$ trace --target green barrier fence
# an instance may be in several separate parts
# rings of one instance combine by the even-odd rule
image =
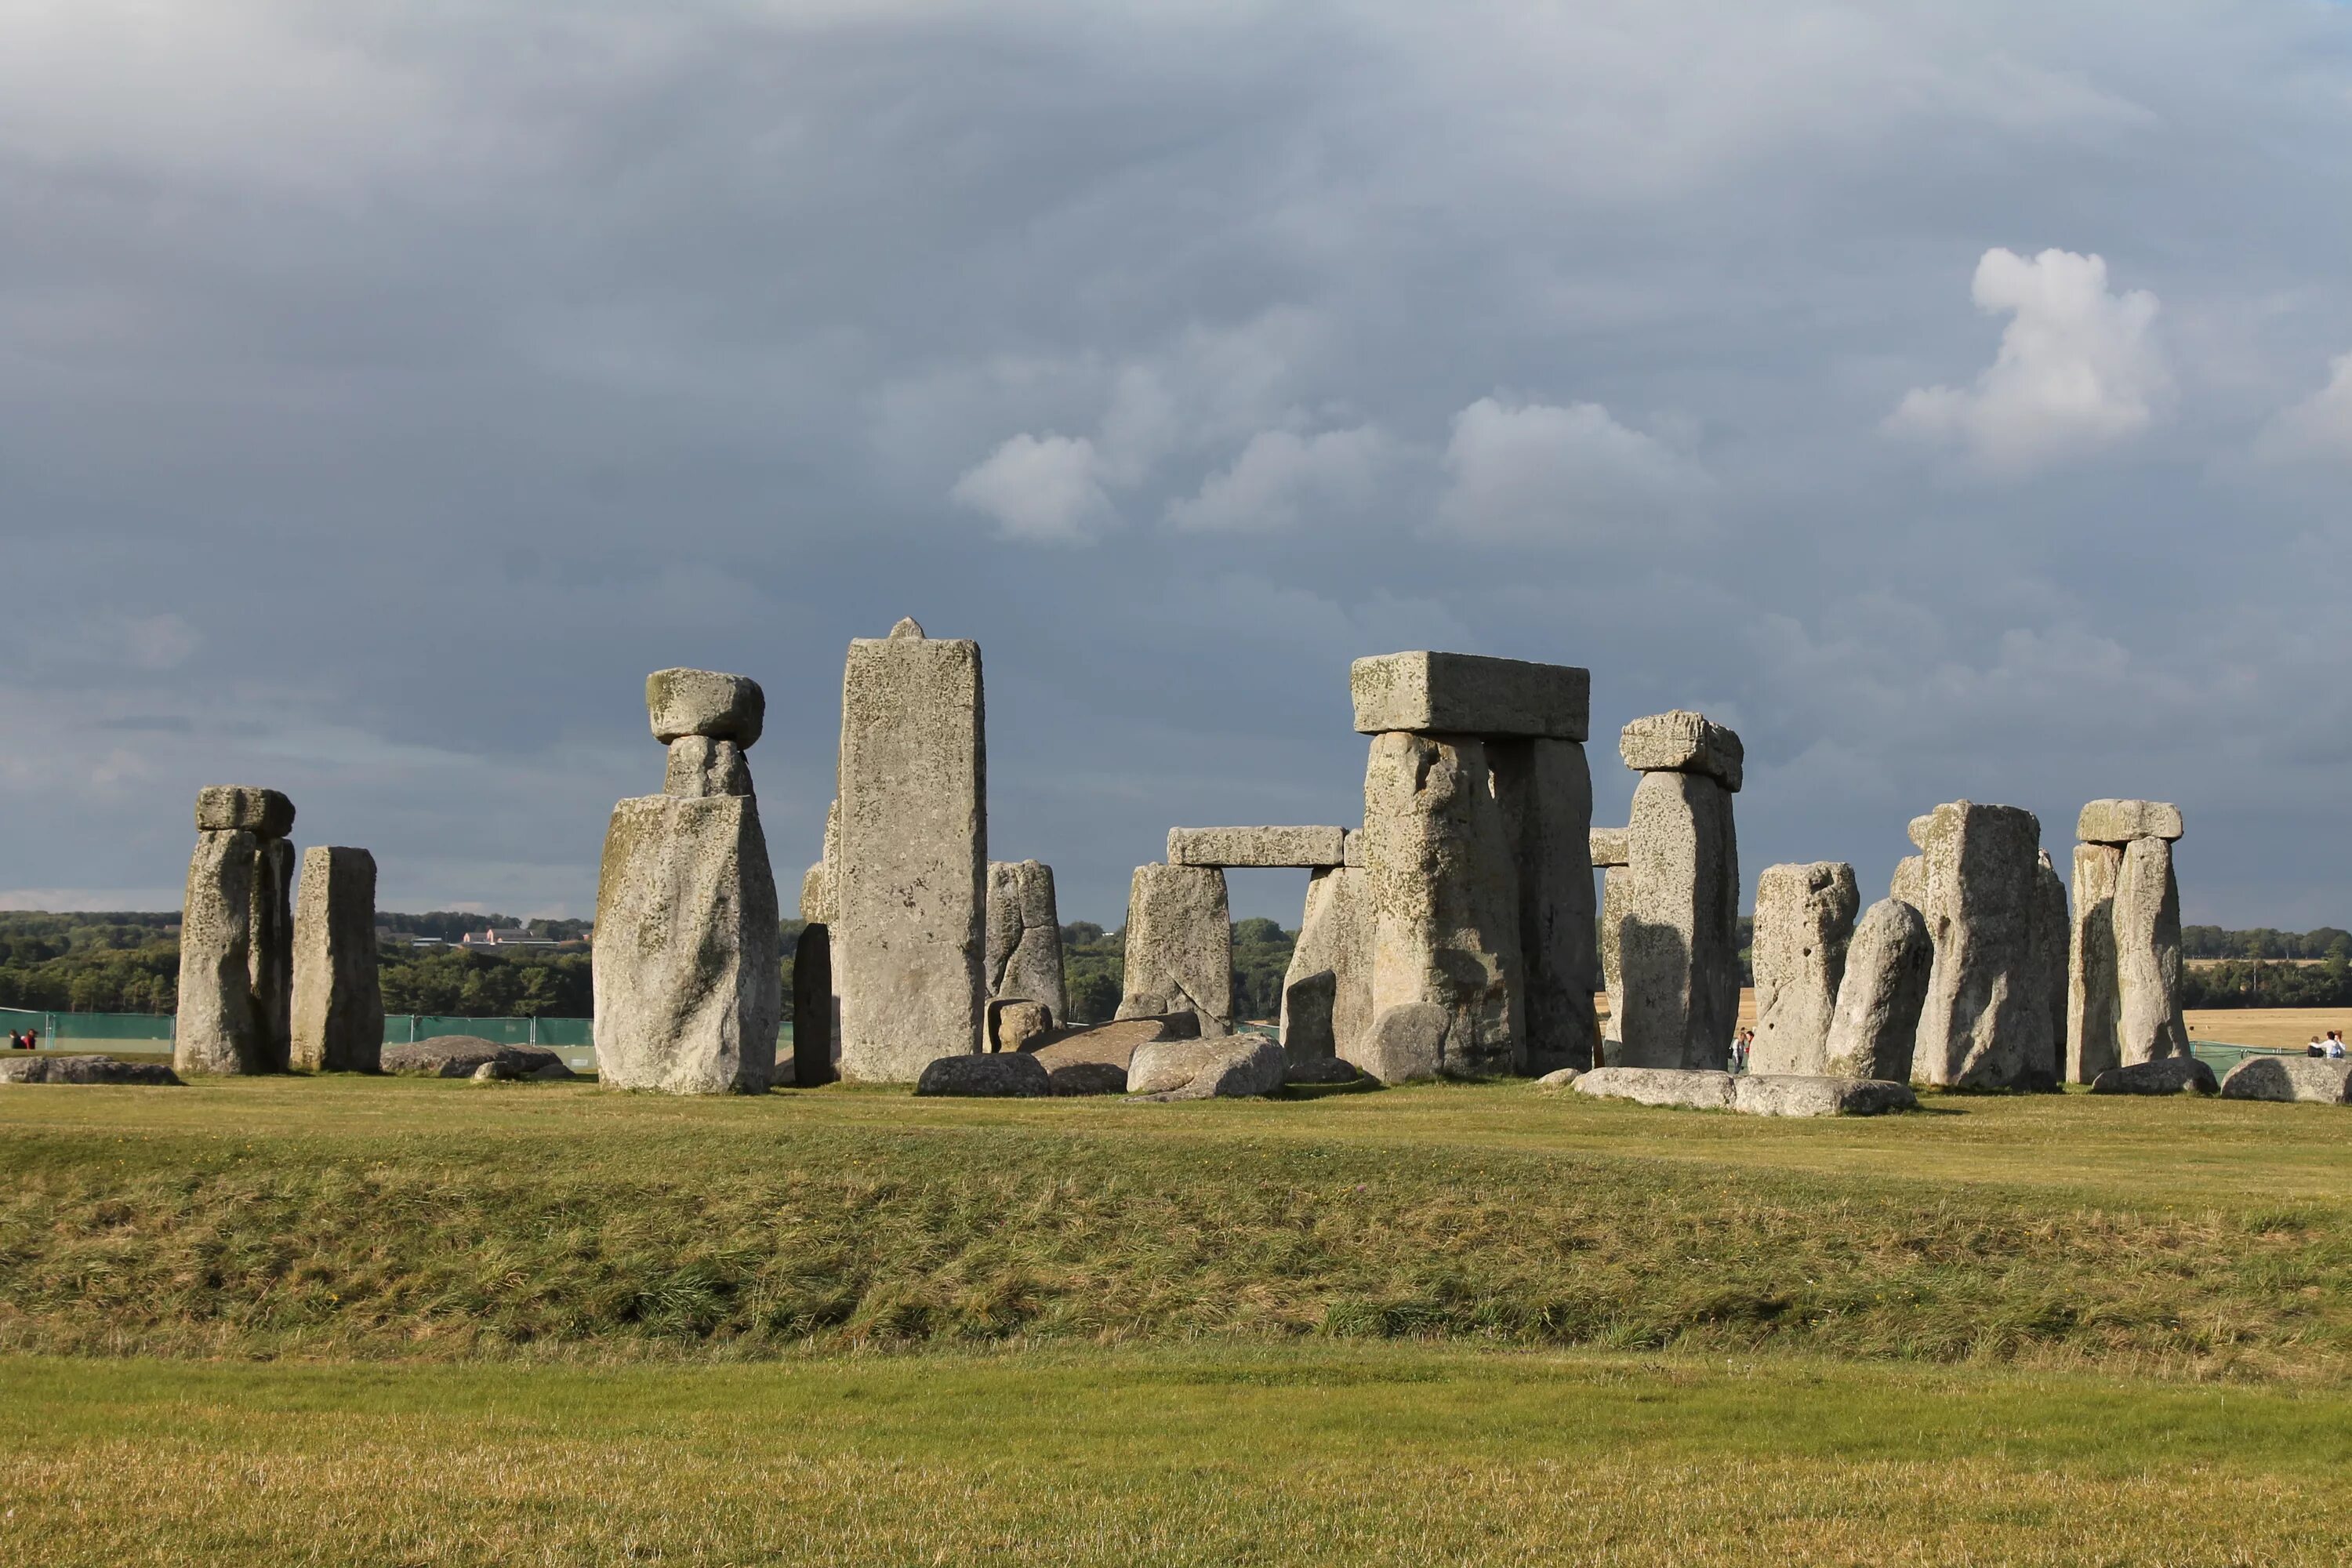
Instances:
[[[577,1071],[594,1068],[593,1020],[579,1018],[481,1017],[391,1014],[385,1019],[384,1044],[396,1045],[455,1035],[477,1037],[499,1044],[536,1046],[555,1050]],[[124,1050],[170,1053],[175,1020],[170,1016],[37,1011],[0,1007],[0,1025],[9,1032],[36,1031],[43,1049],[89,1049],[103,1047]],[[788,1020],[779,1031],[779,1049],[789,1053],[793,1032]]]

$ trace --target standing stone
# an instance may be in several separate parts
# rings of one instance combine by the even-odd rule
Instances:
[[[1602,1054],[1612,1066],[1622,1053],[1622,1031],[1625,1008],[1622,958],[1622,928],[1632,903],[1633,875],[1629,866],[1620,864],[1604,868],[1602,882],[1600,949],[1603,984],[1610,1014],[1602,1028]]]
[[[251,831],[239,828],[201,831],[189,870],[183,911],[173,1066],[179,1072],[251,1073],[266,1069],[253,1018],[250,970],[251,935],[257,841]]]
[[[1339,980],[1334,970],[1323,969],[1293,980],[1286,978],[1283,994],[1281,1042],[1288,1060],[1294,1064],[1331,1059],[1338,1056],[1333,1016]]]
[[[1769,866],[1759,877],[1751,952],[1759,1011],[1756,1037],[1748,1068],[1755,1073],[1819,1075],[1827,1071],[1824,1056],[1860,900],[1853,867],[1841,861]]]
[[[986,972],[990,1000],[1024,999],[1045,1005],[1055,1024],[1067,1023],[1066,985],[1054,876],[1049,866],[1034,859],[990,863],[987,903]]]
[[[1935,950],[1923,915],[1908,902],[1891,897],[1874,904],[1854,928],[1824,1046],[1822,1073],[1849,1079],[1905,1081],[1909,1079],[1920,1016],[1927,994]]]
[[[2054,1089],[2064,1080],[2069,1003],[2068,993],[2069,956],[2071,936],[2067,890],[2048,850],[2042,849],[2037,855],[2035,922],[2033,931],[2036,989],[2051,1019],[2049,1055],[2036,1061],[2029,1075],[2033,1088]]]
[[[265,1070],[284,1071],[291,1065],[292,1005],[294,948],[292,897],[298,865],[294,846],[282,837],[262,838],[257,845],[252,896],[254,902],[249,954],[249,975],[256,1038]]]
[[[1454,1075],[1509,1072],[1523,1067],[1519,906],[1512,849],[1488,774],[1486,744],[1477,739],[1392,732],[1378,734],[1370,743],[1365,786],[1365,856],[1372,913],[1372,1026],[1396,1007],[1428,1005],[1444,1010],[1447,1022],[1437,1047],[1437,1069]],[[1384,1052],[1381,1060],[1357,1063],[1378,1075],[1406,1058]]]
[[[1295,1062],[1332,1054],[1352,1061],[1372,1022],[1371,979],[1372,927],[1368,871],[1342,865],[1311,874],[1298,935],[1285,979],[1282,1039]],[[1292,1000],[1299,986],[1327,973],[1331,976],[1331,995],[1327,1010],[1317,1003],[1303,1016]]]
[[[305,1070],[379,1071],[384,1025],[375,926],[376,867],[371,854],[362,847],[312,847],[303,853],[294,918],[291,1064]]]
[[[836,1079],[833,1047],[837,1001],[832,985],[829,931],[824,924],[814,923],[803,927],[795,950],[793,974],[793,1042],[792,1081],[798,1087],[815,1087]]]
[[[2113,900],[2114,937],[2117,984],[2119,1050],[2123,1066],[2191,1054],[2180,1005],[2182,959],[2178,887],[2174,877],[2170,842],[2159,837],[2134,838],[2124,848]]]
[[[1592,997],[1599,987],[1591,847],[1591,784],[1584,747],[1575,740],[1488,740],[1487,760],[1517,875],[1524,1008],[1521,1034],[1526,1063],[1532,1068],[1590,1068],[1598,1034]]]
[[[1937,806],[1923,834],[1927,903],[1922,908],[1936,951],[1915,1053],[1912,1076],[1932,1084],[1981,1088],[2026,1088],[2053,1059],[2050,1009],[2036,983],[2034,946],[2039,855],[2039,821],[2030,810],[1962,801]]]
[[[1680,710],[1635,721],[1625,728],[1619,749],[1627,764],[1642,770],[1628,826],[1630,896],[1618,929],[1624,1017],[1612,1066],[1720,1070],[1737,1026],[1741,979],[1738,935],[1739,884],[1731,795],[1741,781],[1745,752],[1736,733],[1696,714]]]
[[[1116,1016],[1117,1020],[1192,1013],[1204,1037],[1230,1034],[1234,1017],[1232,982],[1232,930],[1224,874],[1213,868],[1151,864],[1135,869],[1126,925],[1123,994]]]
[[[2066,1027],[2066,1076],[2069,1081],[2087,1084],[2122,1065],[2114,899],[2124,856],[2120,846],[2082,842],[2074,847]]]
[[[833,968],[840,1006],[842,1076],[855,1082],[912,1082],[937,1058],[981,1051],[983,1044],[987,880],[983,685],[980,647],[969,639],[929,639],[911,619],[901,621],[887,638],[853,640],[845,662],[839,770],[841,827],[833,870]]]

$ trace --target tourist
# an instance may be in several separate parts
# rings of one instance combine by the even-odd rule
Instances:
[[[2325,1053],[2329,1059],[2344,1059],[2347,1055],[2347,1047],[2340,1030],[2329,1030]]]
[[[15,1050],[24,1048],[24,1041],[22,1036],[17,1032],[12,1029],[10,1038],[10,1049]]]
[[[2326,1056],[2326,1045],[2322,1036],[2315,1033],[2306,1044],[2306,1057],[2318,1058]]]
[[[37,1030],[29,1027],[23,1033],[23,1049],[37,1049]]]

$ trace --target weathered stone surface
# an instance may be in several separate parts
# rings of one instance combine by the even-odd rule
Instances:
[[[504,1058],[483,1061],[468,1075],[472,1080],[479,1082],[507,1082],[551,1081],[574,1079],[578,1076],[560,1061],[551,1061],[535,1066]]]
[[[2118,986],[2114,918],[2114,897],[2122,865],[2121,847],[2084,842],[2074,849],[2068,995],[2065,1039],[2067,1079],[2087,1084],[2122,1065]]]
[[[914,1093],[920,1096],[1045,1098],[1054,1091],[1046,1068],[1033,1055],[1020,1053],[961,1054],[940,1058],[926,1065],[919,1076]]]
[[[247,829],[202,831],[192,859],[185,892],[180,947],[174,1066],[181,1072],[252,1073],[265,1070],[268,1063],[254,1025],[250,970],[257,839]]]
[[[1197,1040],[1150,1042],[1138,1047],[1131,1059],[1127,1082],[1128,1094],[1168,1100],[1255,1097],[1275,1093],[1284,1085],[1286,1065],[1280,1047],[1265,1036],[1253,1034]]]
[[[1538,1087],[1550,1090],[1564,1089],[1573,1085],[1581,1074],[1577,1068],[1560,1068],[1543,1074],[1535,1080]]]
[[[918,632],[851,643],[845,669],[840,766],[841,832],[833,862],[835,980],[841,1007],[841,1069],[853,1081],[907,1082],[938,1057],[981,1050],[985,998],[986,812],[983,681],[980,648],[969,640],[929,640]]]
[[[1584,749],[1576,742],[1537,739],[1489,742],[1486,748],[1490,774],[1516,875],[1521,973],[1520,1059],[1530,1068],[1591,1067],[1598,1034],[1592,996],[1600,987],[1592,874],[1590,859],[1591,786]]]
[[[1425,1003],[1443,1007],[1451,1018],[1442,1047],[1441,1070],[1465,1075],[1515,1072],[1525,1060],[1519,905],[1511,842],[1488,773],[1486,744],[1476,740],[1392,732],[1377,735],[1370,743],[1365,786],[1365,832],[1373,932],[1371,994],[1374,1020],[1401,1005]],[[1375,1063],[1357,1058],[1359,1065],[1392,1082]]]
[[[1328,1021],[1330,1053],[1348,1058],[1370,1026],[1372,927],[1369,873],[1358,867],[1343,867],[1317,871],[1310,878],[1298,936],[1285,979],[1285,1004],[1281,1027],[1287,1047],[1300,1026],[1289,1002],[1292,986],[1326,972],[1333,977]],[[1316,1023],[1309,1023],[1292,1056],[1298,1061],[1319,1047]]]
[[[1622,1047],[1624,999],[1622,966],[1622,927],[1632,905],[1632,872],[1628,866],[1612,866],[1603,870],[1599,942],[1604,990],[1608,1005],[1607,1016],[1601,1025],[1604,1055],[1613,1060],[1617,1047]]]
[[[1676,771],[1706,774],[1735,794],[1742,787],[1745,748],[1736,732],[1693,711],[1673,710],[1632,721],[1621,732],[1620,752],[1625,765],[1639,772]]]
[[[833,1054],[838,1005],[832,982],[830,931],[823,922],[804,925],[794,951],[792,989],[793,1034],[789,1080],[797,1087],[816,1087],[837,1079]]]
[[[299,864],[295,847],[284,838],[262,838],[256,846],[248,972],[256,1040],[265,1071],[286,1071],[291,1060],[293,959],[292,894]]]
[[[1361,831],[1350,829],[1343,835],[1343,865],[1349,868],[1360,868],[1364,864]]]
[[[669,743],[664,793],[684,798],[699,798],[716,795],[751,795],[754,791],[748,764],[738,742],[689,733]]]
[[[486,1064],[501,1069],[499,1076],[526,1079],[551,1068],[562,1068],[562,1060],[552,1051],[541,1047],[503,1044],[471,1036],[446,1036],[381,1047],[381,1069],[389,1074],[457,1079],[473,1079]]]
[[[2140,839],[2177,840],[2185,836],[2182,816],[2177,805],[2168,803],[2137,800],[2103,799],[2087,803],[2078,816],[2076,835],[2083,842],[2120,845]]]
[[[1927,863],[1924,856],[1916,855],[1900,858],[1890,880],[1890,896],[1925,912],[1924,907],[1927,900]]]
[[[2050,1017],[2050,1053],[2045,1061],[2037,1062],[2029,1076],[2037,1087],[2054,1088],[2065,1079],[2065,1056],[2069,1007],[2069,960],[2071,935],[2067,889],[2046,848],[2038,852],[2033,930],[2034,985],[2041,1003]]]
[[[1594,868],[1626,867],[1630,858],[1629,830],[1622,827],[1591,828],[1589,833],[1588,848],[1590,863]]]
[[[1332,1017],[1337,994],[1337,974],[1328,969],[1286,981],[1282,1011],[1282,1041],[1287,1057],[1294,1065],[1335,1058],[1338,1054]]]
[[[985,968],[986,984],[991,1000],[1024,999],[1045,1005],[1057,1023],[1066,1018],[1066,984],[1055,880],[1051,868],[1033,858],[1017,862],[992,862],[989,868]]]
[[[384,1026],[375,928],[376,866],[368,850],[343,847],[313,847],[303,852],[294,920],[291,1064],[305,1070],[378,1071]]]
[[[1172,1037],[1167,1020],[1145,1018],[1115,1022],[1057,1036],[1028,1051],[1045,1069],[1056,1096],[1126,1092],[1129,1064],[1139,1047]]]
[[[992,1000],[986,1006],[986,1027],[991,1051],[1028,1051],[1054,1032],[1054,1020],[1049,1009],[1042,1003],[1017,998]]]
[[[1371,1082],[1351,1063],[1337,1057],[1289,1062],[1286,1080],[1286,1084],[1301,1086],[1325,1086]]]
[[[1733,1109],[1745,1114],[1791,1117],[1861,1116],[1916,1109],[1916,1097],[1908,1083],[1816,1075],[1748,1074],[1733,1079]]]
[[[2034,953],[2040,828],[2034,814],[2021,808],[1959,801],[1937,807],[1926,835],[1927,903],[1920,907],[1936,950],[1914,1058],[1912,1077],[1933,1084],[1986,1088],[2046,1087],[2055,1079],[2056,1061],[2049,1003],[2035,983]]]
[[[200,832],[247,831],[261,838],[282,838],[290,833],[297,813],[289,798],[277,790],[245,785],[211,785],[199,788],[195,808],[195,825]]]
[[[1910,1077],[1915,1044],[1933,959],[1933,946],[1923,917],[1914,906],[1893,897],[1875,903],[1862,916],[1848,947],[1845,966],[1823,1051],[1823,1073],[1854,1079],[1904,1081]]]
[[[1741,979],[1738,920],[1740,885],[1731,795],[1716,778],[1696,772],[1645,771],[1634,792],[1630,825],[1629,899],[1619,927],[1620,964],[1623,1013],[1612,1066],[1711,1070],[1724,1065],[1737,1024]]]
[[[1345,864],[1345,830],[1338,826],[1232,826],[1196,828],[1171,827],[1168,837],[1168,859],[1170,864],[1221,868],[1319,868]]]
[[[1598,1098],[1629,1100],[1644,1105],[1720,1110],[1731,1109],[1734,1098],[1732,1075],[1723,1070],[1656,1068],[1633,1067],[1604,1067],[1581,1074],[1571,1086],[1576,1092]]]
[[[2121,1065],[2189,1054],[2189,1046],[2181,1008],[2182,939],[2170,842],[2161,837],[2135,838],[2124,847],[2112,903],[2116,972],[2117,1036]]]
[[[601,1081],[608,1087],[683,1093],[762,1092],[772,1074],[782,1005],[780,935],[776,895],[755,799],[747,795],[686,799],[665,795],[620,801],[611,818],[601,867],[593,951],[595,1029]]]
[[[1758,884],[1751,946],[1759,1018],[1748,1071],[1762,1074],[1819,1075],[1826,1071],[1826,1047],[1860,903],[1853,868],[1843,861],[1775,865],[1761,871]]]
[[[2190,1054],[2147,1060],[2126,1066],[2111,1068],[2098,1074],[2090,1086],[2091,1094],[2170,1095],[2191,1092],[2205,1095],[2218,1094],[2220,1086],[2211,1068]]]
[[[1433,1003],[1407,1003],[1383,1009],[1358,1045],[1353,1065],[1383,1083],[1400,1083],[1434,1077],[1449,1068],[1444,1048],[1455,1016],[1445,1007]]]
[[[2331,1104],[2352,1103],[2352,1060],[2261,1056],[2242,1059],[2221,1081],[2220,1093],[2222,1098]]]
[[[1925,848],[1927,844],[1927,837],[1934,820],[1931,815],[1922,815],[1910,819],[1906,828],[1907,836],[1915,847]]]
[[[67,1055],[0,1058],[0,1083],[32,1084],[125,1084],[152,1086],[178,1086],[184,1082],[172,1068],[160,1063],[133,1063],[101,1055]]]
[[[840,803],[837,797],[829,805],[822,858],[805,872],[801,888],[801,918],[805,921],[832,925],[837,919],[838,905],[835,894],[835,866],[839,858]]]
[[[1411,732],[1488,738],[1538,737],[1582,742],[1589,734],[1590,672],[1580,668],[1443,652],[1415,651],[1359,658],[1350,668],[1350,684],[1356,728],[1361,733]]]
[[[1216,868],[1154,864],[1138,868],[1133,876],[1126,930],[1122,998],[1116,1015],[1121,1019],[1189,1012],[1198,1018],[1202,1036],[1228,1035],[1233,1024],[1231,921],[1223,873]]]
[[[646,697],[652,732],[666,746],[689,734],[730,742],[747,751],[761,738],[764,718],[764,696],[758,683],[744,676],[689,668],[670,668],[654,672],[646,678]]]

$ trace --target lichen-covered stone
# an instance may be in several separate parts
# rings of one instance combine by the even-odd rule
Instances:
[[[749,795],[754,793],[751,776],[740,747],[735,742],[690,733],[669,743],[664,793],[685,798],[699,798],[715,795]]]
[[[1744,746],[1736,732],[1694,711],[1675,710],[1633,720],[1621,731],[1620,754],[1626,766],[1641,772],[1671,771],[1698,773],[1713,778],[1730,792],[1738,793],[1743,782]]]
[[[1924,912],[1927,898],[1927,863],[1924,856],[1915,855],[1900,858],[1890,880],[1889,896]]]
[[[2221,1098],[2329,1104],[2352,1103],[2352,1060],[2270,1056],[2244,1058],[2221,1079]]]
[[[0,1083],[28,1084],[180,1086],[184,1082],[172,1068],[160,1063],[129,1062],[102,1055],[44,1056],[0,1058]]]
[[[195,826],[200,832],[247,831],[261,838],[282,838],[290,833],[297,813],[291,799],[278,791],[250,785],[209,785],[199,788],[195,807]]]
[[[178,1005],[174,1034],[174,1066],[181,1073],[253,1073],[266,1070],[268,1064],[257,1032],[253,1011],[250,964],[257,839],[249,830],[227,829],[201,831],[191,863],[184,899],[179,953]]]
[[[1132,1096],[1168,1100],[1256,1097],[1275,1093],[1284,1085],[1286,1063],[1280,1047],[1262,1035],[1252,1034],[1204,1039],[1150,1042],[1139,1047],[1133,1054],[1128,1073],[1127,1092]]]
[[[1055,1023],[1066,1019],[1066,983],[1055,880],[1051,867],[1031,858],[1017,862],[992,862],[989,868],[985,965],[987,991],[992,1001],[1023,998],[1046,1006]]]
[[[1631,853],[1626,906],[1618,926],[1623,1015],[1609,1061],[1612,1066],[1709,1070],[1725,1063],[1736,1027],[1741,981],[1738,924],[1740,889],[1731,795],[1714,776],[1693,772],[1645,771],[1634,792],[1629,827]]]
[[[1728,1110],[1733,1105],[1733,1078],[1727,1071],[1713,1069],[1685,1069],[1607,1066],[1580,1075],[1570,1086],[1575,1092],[1595,1098],[1627,1100],[1643,1105]]]
[[[742,676],[692,668],[670,668],[654,672],[646,678],[646,697],[650,724],[655,737],[667,746],[689,734],[728,741],[747,751],[760,740],[764,721],[764,695],[757,682]]]
[[[1358,1044],[1353,1064],[1380,1082],[1393,1084],[1432,1078],[1458,1069],[1451,1068],[1444,1051],[1455,1017],[1447,1008],[1433,1003],[1405,1003],[1381,1010]]]
[[[552,1051],[541,1047],[505,1044],[473,1036],[438,1036],[423,1040],[381,1047],[381,1070],[393,1075],[462,1079],[476,1078],[486,1065],[493,1068],[492,1078],[507,1079],[529,1079],[551,1068],[562,1068],[561,1058]]]
[[[372,1072],[379,1069],[384,1026],[375,923],[376,866],[367,849],[341,847],[313,847],[303,852],[294,917],[291,1064],[303,1069]]]
[[[1223,873],[1217,868],[1155,864],[1138,868],[1133,875],[1125,936],[1122,998],[1115,1015],[1121,1019],[1192,1013],[1204,1037],[1230,1034],[1233,1023],[1231,920]]]
[[[1759,875],[1751,947],[1759,1019],[1748,1070],[1759,1073],[1815,1075],[1825,1072],[1825,1050],[1859,904],[1857,882],[1849,863],[1825,862],[1771,866]]]
[[[2147,837],[2172,842],[2185,836],[2182,816],[2177,805],[2168,803],[2132,799],[2105,799],[2088,802],[2078,816],[2076,837],[2083,842],[2120,845]]]
[[[1823,1048],[1823,1073],[1860,1080],[1906,1081],[1910,1076],[1919,1018],[1925,1002],[1934,950],[1923,916],[1915,907],[1893,897],[1874,904],[1862,917],[1848,945],[1844,971]]]
[[[2089,1084],[2122,1064],[2117,965],[2115,942],[2114,898],[2124,856],[2121,847],[2082,842],[2074,849],[2066,1034],[2066,1077],[2071,1082]]]
[[[1054,1092],[1046,1068],[1031,1054],[1015,1053],[950,1055],[928,1063],[919,1074],[914,1092],[919,1096],[1031,1098],[1045,1098]]]
[[[1345,830],[1338,826],[1232,826],[1196,828],[1171,828],[1168,837],[1168,859],[1171,864],[1221,868],[1321,868],[1345,864]]]
[[[1629,863],[1630,848],[1628,830],[1622,827],[1591,828],[1589,833],[1588,850],[1590,864],[1594,868],[1623,867]]]
[[[1283,996],[1281,1038],[1286,1053],[1293,1064],[1334,1058],[1338,1054],[1332,1018],[1337,991],[1337,974],[1328,969],[1286,981]]]
[[[1916,1096],[1907,1083],[1831,1076],[1748,1073],[1733,1079],[1733,1109],[1744,1114],[1789,1117],[1864,1116],[1916,1109]]]
[[[2090,1085],[2090,1093],[2157,1096],[2188,1093],[2212,1095],[2219,1093],[2219,1083],[2210,1067],[2190,1055],[2151,1059],[2104,1070]]]
[[[1583,742],[1589,733],[1590,671],[1580,668],[1444,652],[1413,651],[1356,659],[1350,668],[1350,684],[1356,730],[1366,734],[1406,732],[1490,738],[1538,737]]]
[[[2182,939],[2170,842],[2159,837],[2134,838],[2124,847],[2112,903],[2116,973],[2118,1048],[2122,1066],[2189,1053],[2189,1045],[2181,1007]]]
[[[1511,855],[1517,891],[1521,975],[1520,1058],[1531,1068],[1591,1067],[1598,1033],[1592,996],[1600,987],[1591,857],[1591,784],[1584,750],[1580,742],[1549,739],[1490,741],[1486,746],[1489,773]]]
[[[1054,1034],[1055,1021],[1050,1010],[1043,1003],[1018,998],[992,1000],[986,1006],[985,1025],[991,1051],[1021,1051],[1030,1049]]]
[[[1603,986],[1609,1010],[1601,1028],[1605,1056],[1613,1060],[1616,1047],[1621,1046],[1624,1007],[1622,963],[1622,927],[1632,901],[1632,874],[1629,867],[1611,866],[1603,871],[1599,940]]]
[[[2056,1061],[2049,1002],[2037,986],[2034,949],[2040,832],[2037,817],[2021,808],[1962,801],[1937,806],[1926,835],[1926,919],[1936,951],[1914,1058],[1913,1076],[1933,1084],[1978,1088],[2034,1087],[2054,1081]]]
[[[1332,975],[1328,1017],[1307,1024],[1298,1037],[1302,1054],[1294,1052],[1294,1059],[1304,1059],[1320,1046],[1323,1029],[1328,1028],[1328,1053],[1352,1059],[1354,1048],[1372,1024],[1371,970],[1372,927],[1368,873],[1359,867],[1339,867],[1311,874],[1297,939],[1285,979],[1285,1004],[1281,1026],[1286,1047],[1301,1026],[1289,1000],[1291,987],[1321,973]]]

